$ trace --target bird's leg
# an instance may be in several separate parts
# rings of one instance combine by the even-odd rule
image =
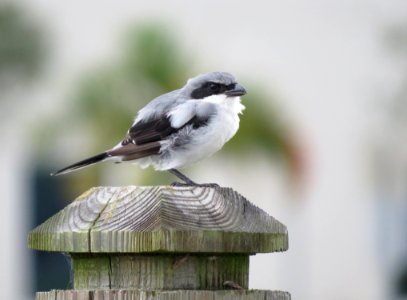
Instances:
[[[168,171],[183,181],[184,181],[184,183],[176,182],[172,183],[173,186],[194,186],[213,187],[219,187],[219,185],[214,183],[204,184],[199,184],[193,181],[185,175],[179,171],[175,169],[169,169]]]
[[[169,169],[168,171],[172,174],[179,178],[180,179],[185,182],[186,185],[199,185],[193,181],[185,175],[179,171],[175,169]],[[181,183],[175,183],[172,185],[184,185]]]

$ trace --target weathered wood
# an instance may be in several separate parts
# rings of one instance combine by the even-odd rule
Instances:
[[[114,255],[110,254],[100,254],[90,256],[86,254],[73,254],[74,289],[120,289],[127,288],[132,289],[165,290],[187,289],[194,290],[206,290],[225,289],[224,282],[229,281],[234,282],[247,290],[248,287],[249,256],[244,254],[215,255],[169,254],[148,255],[144,254],[131,255],[127,254]]]
[[[30,233],[29,240],[29,247],[40,250],[76,253],[86,252],[119,253],[173,252],[190,253],[198,252],[221,253],[261,253],[287,250],[288,246],[288,239],[286,227],[260,209],[256,207],[239,194],[228,188],[190,187],[172,187],[168,186],[148,187],[106,187],[94,188],[82,195],[73,203]]]
[[[65,291],[59,290],[54,290],[50,292],[41,292],[37,293],[36,300],[133,300],[137,299],[160,300],[185,300],[189,299],[198,300],[214,300],[218,299],[225,300],[290,300],[290,294],[286,292],[278,291],[250,290],[233,290],[211,291],[177,290],[179,291],[153,291],[131,290],[110,290],[88,291],[79,291],[69,290]]]
[[[114,300],[141,299],[205,299],[286,300],[291,299],[289,293],[277,291],[266,291],[248,290],[249,255],[265,252],[283,251],[288,248],[288,234],[285,226],[229,188],[191,187],[172,187],[168,186],[150,187],[101,187],[92,189],[82,195],[64,209],[31,232],[29,236],[29,247],[34,249],[69,253],[72,259],[73,282],[75,290],[42,292],[37,293],[37,300],[71,300],[110,299]]]

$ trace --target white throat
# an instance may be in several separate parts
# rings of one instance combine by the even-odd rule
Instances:
[[[241,101],[240,97],[227,97],[226,95],[222,94],[220,95],[213,95],[205,98],[201,100],[206,102],[213,103],[219,105],[224,108],[231,111],[234,114],[241,114],[245,107],[241,102]]]

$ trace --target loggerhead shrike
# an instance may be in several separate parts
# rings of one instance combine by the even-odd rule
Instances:
[[[240,96],[246,95],[246,90],[237,83],[233,75],[225,72],[212,72],[189,79],[184,87],[162,95],[156,98],[139,111],[133,124],[122,141],[111,149],[66,167],[52,174],[57,175],[64,174],[104,160],[113,160],[117,162],[132,162],[138,164],[143,168],[153,165],[156,170],[166,170],[181,179],[188,185],[199,185],[177,170],[210,156],[222,148],[224,144],[234,136],[239,127],[239,115],[245,108],[241,103]]]

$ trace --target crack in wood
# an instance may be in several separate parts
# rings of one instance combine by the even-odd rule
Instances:
[[[88,232],[88,252],[91,253],[92,253],[91,239],[91,233],[95,225],[98,221],[103,213],[109,205],[111,201],[115,201],[119,198],[116,195],[120,194],[120,190],[117,190],[106,202],[104,206],[100,211],[89,227]]]

